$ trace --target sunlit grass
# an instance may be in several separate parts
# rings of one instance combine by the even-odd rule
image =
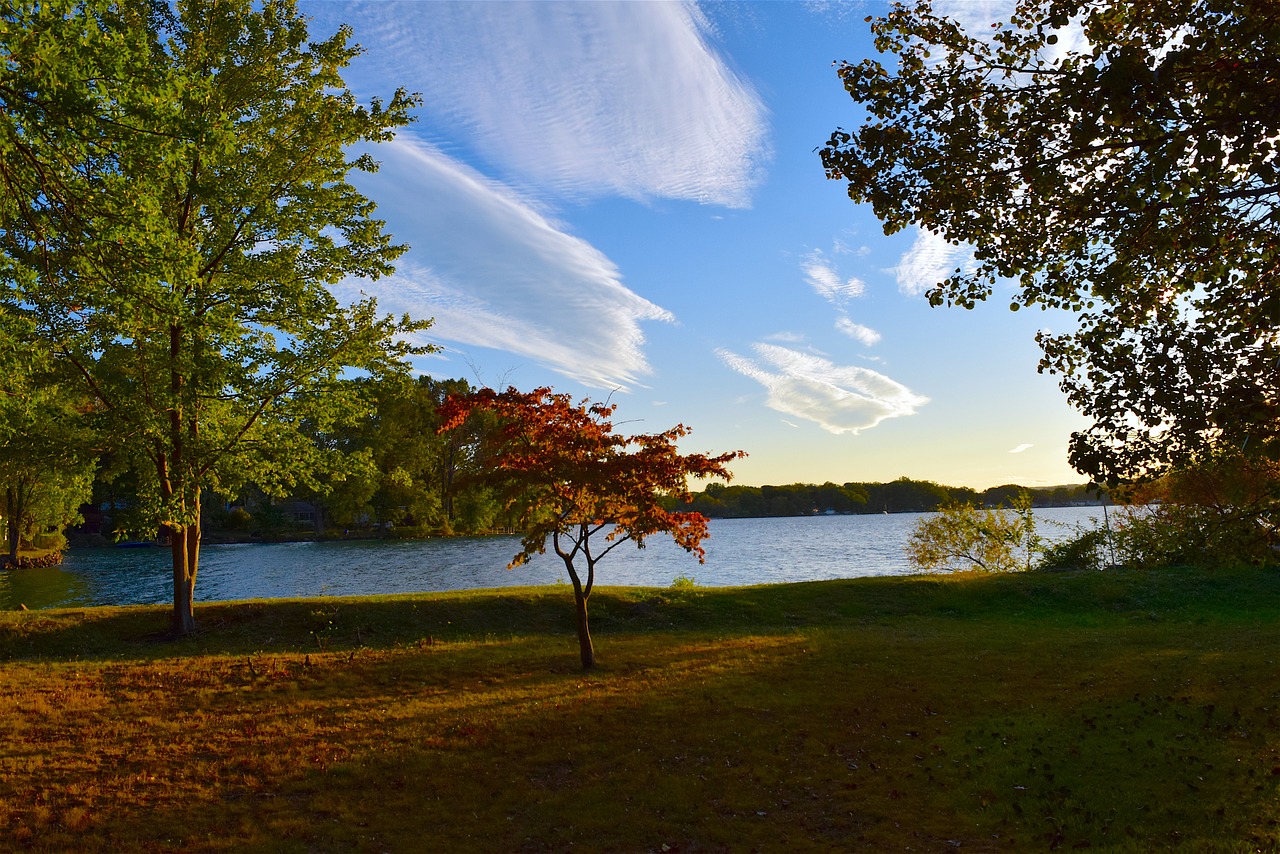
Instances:
[[[163,608],[110,608],[0,614],[0,847],[39,850],[477,851],[976,850],[1118,849],[1271,850],[1280,841],[1280,575],[1259,571],[1179,572],[872,579],[752,588],[674,590],[603,588],[591,600],[600,667],[587,676],[578,671],[570,594],[553,588],[373,598],[212,604],[199,608],[200,634],[177,643],[163,640]]]

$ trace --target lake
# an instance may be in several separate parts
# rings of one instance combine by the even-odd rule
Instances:
[[[509,571],[504,568],[520,546],[516,535],[479,538],[445,538],[417,541],[211,545],[203,548],[196,592],[198,601],[365,595],[564,583],[569,580],[560,560],[552,554],[538,556],[526,566]],[[896,514],[711,520],[705,565],[665,538],[654,537],[642,551],[627,543],[608,555],[599,566],[597,584],[664,587],[683,574],[703,586],[731,586],[911,573],[903,548],[922,514]],[[168,550],[163,548],[108,548],[70,550],[60,568],[0,571],[0,609],[13,609],[21,603],[32,609],[73,606],[169,603],[173,600]],[[1101,516],[1101,507],[1039,509],[1042,535],[1057,539]]]

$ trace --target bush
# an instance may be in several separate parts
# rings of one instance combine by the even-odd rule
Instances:
[[[36,534],[33,538],[32,544],[35,549],[57,552],[65,551],[67,544],[67,539],[62,531],[51,531]]]
[[[906,547],[908,559],[923,570],[953,570],[975,568],[990,572],[1024,571],[1033,568],[1042,547],[1042,540],[1036,532],[1036,523],[1028,494],[1024,491],[1015,501],[1013,508],[980,508],[970,503],[959,503],[943,506],[936,514],[922,518],[913,531]]]
[[[1116,546],[1119,559],[1124,565],[1142,568],[1169,566],[1194,566],[1204,568],[1235,565],[1268,565],[1276,562],[1276,553],[1272,544],[1276,533],[1259,518],[1247,513],[1231,513],[1228,509],[1180,504],[1162,504],[1142,507],[1126,508],[1116,515]]]
[[[1063,569],[1100,570],[1109,563],[1108,532],[1102,528],[1091,528],[1079,527],[1069,539],[1044,547],[1038,567],[1045,569]]]
[[[225,525],[228,530],[248,530],[254,520],[252,516],[243,506],[234,506],[226,514],[225,521]]]
[[[1220,452],[1200,464],[1175,471],[1160,480],[1134,489],[1129,499],[1134,505],[1116,514],[1116,549],[1122,564],[1136,567],[1181,566],[1274,565],[1280,540],[1275,522],[1280,506],[1280,464],[1265,457],[1247,456],[1237,451]]]

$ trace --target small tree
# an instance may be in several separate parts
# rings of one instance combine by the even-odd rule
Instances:
[[[488,410],[498,417],[500,426],[485,438],[486,478],[499,486],[504,502],[523,532],[522,549],[507,566],[514,569],[545,550],[547,539],[564,564],[574,590],[581,661],[585,671],[596,663],[589,630],[587,604],[593,589],[598,562],[627,540],[642,548],[650,535],[668,533],[680,547],[705,560],[701,543],[709,535],[706,516],[695,512],[676,512],[664,508],[664,499],[675,498],[679,504],[689,499],[688,477],[731,479],[726,463],[746,455],[741,450],[718,455],[680,454],[675,443],[689,432],[682,424],[660,433],[625,436],[615,432],[611,420],[616,406],[585,401],[578,403],[545,387],[526,394],[511,388],[501,394],[489,389],[447,399],[442,411],[442,431],[461,425],[472,411]]]
[[[990,572],[1022,571],[1032,569],[1041,550],[1042,540],[1036,531],[1036,524],[1029,496],[1024,490],[1014,502],[1012,510],[1004,508],[982,508],[970,503],[953,503],[942,507],[936,515],[922,518],[911,534],[906,549],[910,561],[925,570],[943,569],[948,570],[975,568]]]

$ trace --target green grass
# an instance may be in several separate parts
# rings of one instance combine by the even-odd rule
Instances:
[[[571,593],[555,587],[408,596],[208,604],[199,608],[200,633],[177,643],[163,639],[164,608],[102,608],[0,613],[0,849],[187,851],[746,851],[1151,849],[1234,851],[1280,849],[1280,572],[1168,570],[868,579],[732,589],[600,588],[591,600],[599,668],[586,676],[578,670]]]

